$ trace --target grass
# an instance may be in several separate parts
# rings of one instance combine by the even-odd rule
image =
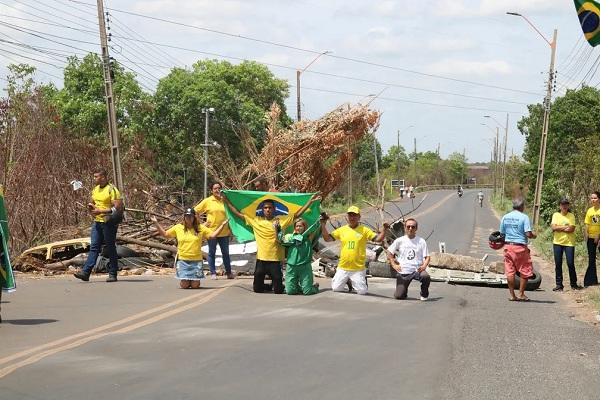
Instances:
[[[531,241],[532,246],[535,248],[540,256],[552,265],[554,265],[553,244],[553,234],[550,226],[546,226],[538,230],[537,234],[537,238]],[[579,280],[579,284],[583,284],[583,276],[587,268],[588,259],[587,254],[587,248],[586,243],[582,241],[577,241],[575,248],[575,266]],[[595,287],[586,289],[585,294],[585,302],[593,307],[595,310],[600,311],[600,287]],[[502,203],[500,196],[491,197],[491,202],[495,210],[502,215],[512,210],[512,205],[510,199],[505,198]],[[565,261],[563,261],[563,267],[565,270],[562,275],[568,280],[568,274]]]

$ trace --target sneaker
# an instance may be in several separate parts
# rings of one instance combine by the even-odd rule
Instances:
[[[557,286],[553,288],[552,291],[556,292],[561,291],[563,291],[563,286]]]
[[[228,273],[227,275],[227,279],[235,279],[235,275],[232,273]]]
[[[428,297],[420,296],[420,300],[423,301],[427,301],[428,299]]]
[[[579,284],[574,284],[576,285],[571,285],[571,289],[574,290],[581,290],[585,289],[583,287],[578,285]]]
[[[211,280],[217,280],[217,275],[215,274],[211,274]]]
[[[74,277],[83,281],[89,281],[89,279],[90,275],[80,271],[73,274]]]
[[[106,280],[106,282],[116,282],[117,280],[117,276],[115,275],[109,275]]]

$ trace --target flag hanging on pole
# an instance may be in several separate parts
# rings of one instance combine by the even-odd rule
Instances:
[[[313,193],[293,193],[271,192],[246,191],[236,190],[224,190],[224,192],[233,206],[243,214],[251,217],[262,216],[262,203],[266,200],[272,200],[275,206],[275,216],[282,215],[290,215],[299,211],[310,199]],[[252,241],[254,237],[253,229],[244,223],[244,221],[236,217],[226,205],[225,209],[229,220],[229,225],[233,234],[239,242]],[[316,201],[306,210],[302,216],[307,222],[309,226],[316,222],[320,216],[320,202]],[[293,229],[290,226],[288,230]]]
[[[580,23],[581,26],[586,39],[590,45],[595,47],[596,45],[600,44],[600,3],[592,0],[574,0],[574,2]]]

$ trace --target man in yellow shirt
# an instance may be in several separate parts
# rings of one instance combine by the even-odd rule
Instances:
[[[598,250],[600,238],[600,192],[596,191],[590,194],[591,207],[587,210],[584,221],[585,225],[584,236],[587,242],[588,260],[588,266],[584,278],[584,287],[598,285],[598,281],[596,265],[596,255]]]
[[[91,201],[88,205],[88,209],[94,220],[91,231],[90,250],[86,261],[81,271],[74,274],[75,277],[84,281],[88,281],[92,270],[95,265],[103,244],[106,246],[109,257],[108,277],[106,281],[111,282],[117,281],[118,262],[116,247],[116,236],[118,227],[119,219],[114,217],[122,214],[124,207],[119,190],[114,186],[108,182],[107,172],[101,169],[94,172],[94,182],[96,186],[92,189]]]
[[[299,210],[294,214],[275,216],[275,206],[273,200],[267,199],[262,202],[262,209],[264,217],[250,217],[238,211],[224,194],[223,197],[225,202],[233,214],[239,218],[244,220],[246,224],[252,227],[256,241],[257,247],[256,263],[253,282],[253,290],[257,293],[262,293],[270,288],[264,284],[265,275],[269,275],[272,280],[272,289],[275,294],[280,294],[284,293],[283,276],[281,265],[285,255],[284,249],[277,239],[278,227],[284,229],[304,213],[313,202],[320,200],[319,194],[314,194],[308,202]]]
[[[368,290],[366,282],[366,247],[367,241],[372,241],[379,242],[383,241],[385,235],[385,231],[390,225],[386,223],[383,224],[379,233],[377,234],[365,226],[360,224],[360,209],[355,206],[350,206],[347,211],[347,218],[348,224],[341,227],[329,234],[326,227],[326,218],[321,218],[321,230],[323,239],[327,242],[338,240],[341,242],[341,246],[339,260],[335,275],[332,280],[332,287],[333,291],[344,291],[347,282],[349,279],[359,295],[366,295]]]

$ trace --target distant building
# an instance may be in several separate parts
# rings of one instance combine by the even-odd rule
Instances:
[[[489,183],[491,179],[492,174],[492,170],[490,169],[488,165],[467,165],[467,175],[470,183],[473,180],[470,178],[475,178],[476,182],[480,184]]]

